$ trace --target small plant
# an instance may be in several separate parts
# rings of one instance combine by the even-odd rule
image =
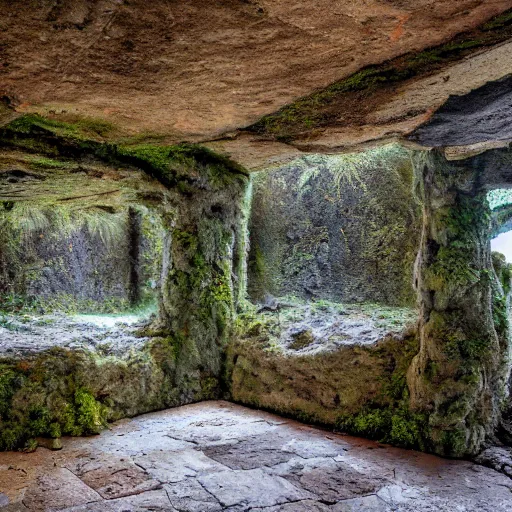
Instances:
[[[10,331],[14,331],[17,329],[16,328],[11,318],[6,315],[0,315],[0,327],[6,329]]]

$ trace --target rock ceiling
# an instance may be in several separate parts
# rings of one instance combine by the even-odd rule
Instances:
[[[512,0],[151,0],[50,0],[13,2],[0,0],[0,95],[8,107],[3,109],[4,122],[23,112],[36,112],[66,121],[81,116],[103,119],[116,125],[123,134],[144,134],[171,142],[184,140],[202,142],[228,153],[251,168],[262,167],[304,151],[337,152],[404,136],[421,145],[474,145],[507,141],[512,139],[507,121],[511,103],[510,80],[503,79],[512,72]],[[446,103],[451,95],[466,95],[490,82],[495,83],[469,102],[475,106],[472,112],[463,111],[467,101],[452,101],[454,113]],[[480,129],[461,138],[453,131],[453,123],[465,117]],[[284,116],[264,118],[288,106]],[[484,99],[494,105],[490,114]],[[370,73],[356,74],[371,65]],[[341,84],[332,95],[332,83]],[[448,133],[448,144],[439,141]],[[306,104],[296,100],[310,96]]]

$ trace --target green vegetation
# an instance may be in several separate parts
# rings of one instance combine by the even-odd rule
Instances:
[[[18,118],[0,129],[0,140],[4,145],[45,154],[45,157],[34,157],[34,166],[59,167],[59,161],[54,157],[72,157],[76,159],[93,156],[107,163],[128,165],[138,167],[167,186],[174,188],[185,194],[190,194],[206,185],[211,189],[217,190],[234,182],[245,184],[247,173],[242,167],[227,157],[218,154],[202,146],[184,143],[172,146],[149,144],[132,145],[104,142],[93,135],[104,134],[110,125],[98,121],[83,119],[72,124],[48,119],[36,114],[28,114]]]
[[[429,449],[429,428],[427,415],[415,413],[409,409],[409,391],[407,387],[406,375],[411,362],[418,351],[418,341],[415,333],[405,327],[415,320],[417,313],[407,308],[393,308],[375,304],[341,304],[323,300],[308,302],[293,297],[279,298],[279,310],[257,313],[254,305],[238,317],[235,338],[228,348],[227,379],[231,382],[233,398],[241,403],[267,409],[311,423],[326,425],[351,434],[363,436],[406,448]],[[372,320],[384,322],[405,333],[400,337],[389,336],[374,345],[340,347],[334,351],[294,354],[289,351],[303,349],[315,340],[312,332],[306,328],[291,335],[290,344],[283,337],[296,322],[303,321],[306,315],[310,315],[310,322],[318,328],[322,325],[322,317],[331,319],[339,313],[349,320],[356,317],[360,322]]]
[[[127,233],[145,244],[146,252],[137,256],[139,269],[158,270],[158,281],[162,275],[159,315],[154,324],[139,333],[151,337],[140,351],[123,354],[119,359],[107,348],[91,353],[84,350],[47,350],[27,362],[3,361],[6,369],[1,378],[0,413],[1,449],[26,447],[33,450],[36,436],[80,435],[99,431],[106,421],[193,401],[218,397],[220,390],[218,376],[222,363],[221,347],[229,338],[237,302],[243,300],[244,281],[245,229],[248,213],[248,174],[238,164],[203,147],[189,144],[170,146],[142,144],[134,145],[104,142],[111,127],[88,122],[64,123],[29,114],[0,129],[0,144],[18,150],[6,158],[19,158],[30,170],[26,174],[44,184],[44,191],[58,188],[51,198],[11,200],[10,195],[0,205],[0,244],[2,248],[0,268],[10,278],[0,280],[8,289],[1,290],[0,307],[2,322],[7,328],[13,313],[18,327],[25,312],[59,310],[68,311],[112,311],[124,306],[107,297],[98,303],[80,300],[71,293],[58,293],[48,297],[29,293],[31,283],[37,282],[42,272],[67,271],[67,256],[75,250],[71,238],[78,232],[96,240],[89,258],[95,258],[104,251],[110,264],[121,251]],[[55,261],[35,249],[46,242],[51,256],[60,251]],[[110,275],[98,268],[98,280],[106,287]],[[162,273],[162,254],[170,250],[169,254]],[[144,174],[154,177],[167,188],[148,180]],[[81,196],[84,192],[95,197],[90,200]],[[138,226],[136,236],[130,231],[133,225]],[[33,404],[25,412],[21,404]],[[145,283],[148,290],[157,283]],[[18,149],[28,154],[20,158]],[[81,182],[87,190],[75,186]],[[22,275],[22,283],[13,282]]]
[[[494,18],[488,22],[483,26],[483,30],[488,31],[493,31],[500,30],[506,27],[510,27],[512,24],[512,10],[509,10],[504,13]]]
[[[11,450],[17,448],[24,448],[30,451],[38,444],[34,442],[34,437],[43,436],[56,438],[62,435],[80,435],[97,433],[106,426],[107,408],[93,397],[90,391],[77,385],[73,375],[60,381],[60,392],[54,391],[52,383],[57,376],[45,373],[38,363],[10,363],[2,362],[0,366],[0,450]],[[53,364],[50,356],[46,363]]]
[[[47,132],[62,137],[68,137],[80,139],[103,137],[115,130],[115,126],[107,121],[100,119],[82,117],[78,118],[73,122],[65,122],[55,120],[35,114],[27,114],[16,119],[10,123],[9,128],[15,132],[22,134],[30,134],[35,132]]]

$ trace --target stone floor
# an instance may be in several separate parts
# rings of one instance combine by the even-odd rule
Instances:
[[[468,462],[445,460],[434,456],[393,448],[357,438],[335,434],[272,415],[224,402],[204,402],[121,421],[98,437],[63,439],[64,448],[56,453],[40,447],[34,454],[0,453],[0,507],[4,512],[65,510],[71,512],[181,511],[186,512],[244,511],[287,512],[411,511],[454,512],[475,511],[510,512],[512,508],[512,479],[491,469]]]

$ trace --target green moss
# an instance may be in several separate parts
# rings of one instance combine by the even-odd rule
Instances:
[[[109,163],[126,164],[140,168],[169,187],[175,187],[183,193],[188,194],[206,187],[217,190],[234,183],[242,187],[246,186],[247,172],[241,166],[227,157],[216,153],[203,146],[185,143],[172,146],[152,144],[126,145],[99,141],[96,135],[103,135],[113,128],[109,123],[85,118],[79,119],[74,123],[66,123],[49,119],[36,114],[27,114],[16,119],[0,129],[0,141],[6,145],[54,156],[60,156],[77,158],[94,156]]]
[[[512,25],[512,10],[509,10],[504,13],[494,18],[483,26],[483,30],[488,31],[494,31],[499,30]]]
[[[38,114],[26,114],[16,119],[10,123],[9,127],[14,131],[21,134],[29,134],[37,130],[41,132],[51,132],[63,137],[71,137],[79,139],[83,139],[100,136],[103,137],[115,130],[115,126],[106,120],[84,117],[78,118],[73,122],[63,122],[44,117]]]
[[[444,448],[445,454],[458,456],[457,455],[465,452],[467,443],[466,436],[466,431],[463,429],[456,429],[454,430],[450,430],[443,433],[441,443]]]
[[[428,430],[428,416],[410,413],[406,405],[394,409],[381,409],[368,406],[360,412],[354,415],[339,415],[336,424],[337,429],[351,434],[365,437],[405,448],[424,450],[427,448]]]
[[[83,433],[98,433],[102,428],[106,426],[106,416],[107,412],[106,408],[96,401],[92,394],[84,389],[79,388],[75,391],[74,398],[76,414],[75,423],[81,427]]]
[[[36,168],[52,168],[50,169],[59,168],[65,168],[70,166],[70,162],[63,161],[45,157],[30,157],[28,160],[31,165]]]
[[[198,186],[204,186],[207,182],[209,187],[220,188],[237,180],[244,184],[248,173],[235,162],[204,147],[190,144],[182,144],[174,146],[157,146],[148,144],[136,146],[121,146],[117,148],[116,156],[131,164],[138,166],[168,186],[172,187],[176,186],[180,192],[186,194],[190,193]]]
[[[68,377],[52,373],[61,371],[62,362],[59,355],[42,354],[34,363],[0,364],[0,450],[9,450],[26,447],[34,438],[42,436],[57,438],[64,434],[69,435],[80,435],[97,433],[106,426],[107,408],[95,398],[91,392],[77,385],[72,374]]]

